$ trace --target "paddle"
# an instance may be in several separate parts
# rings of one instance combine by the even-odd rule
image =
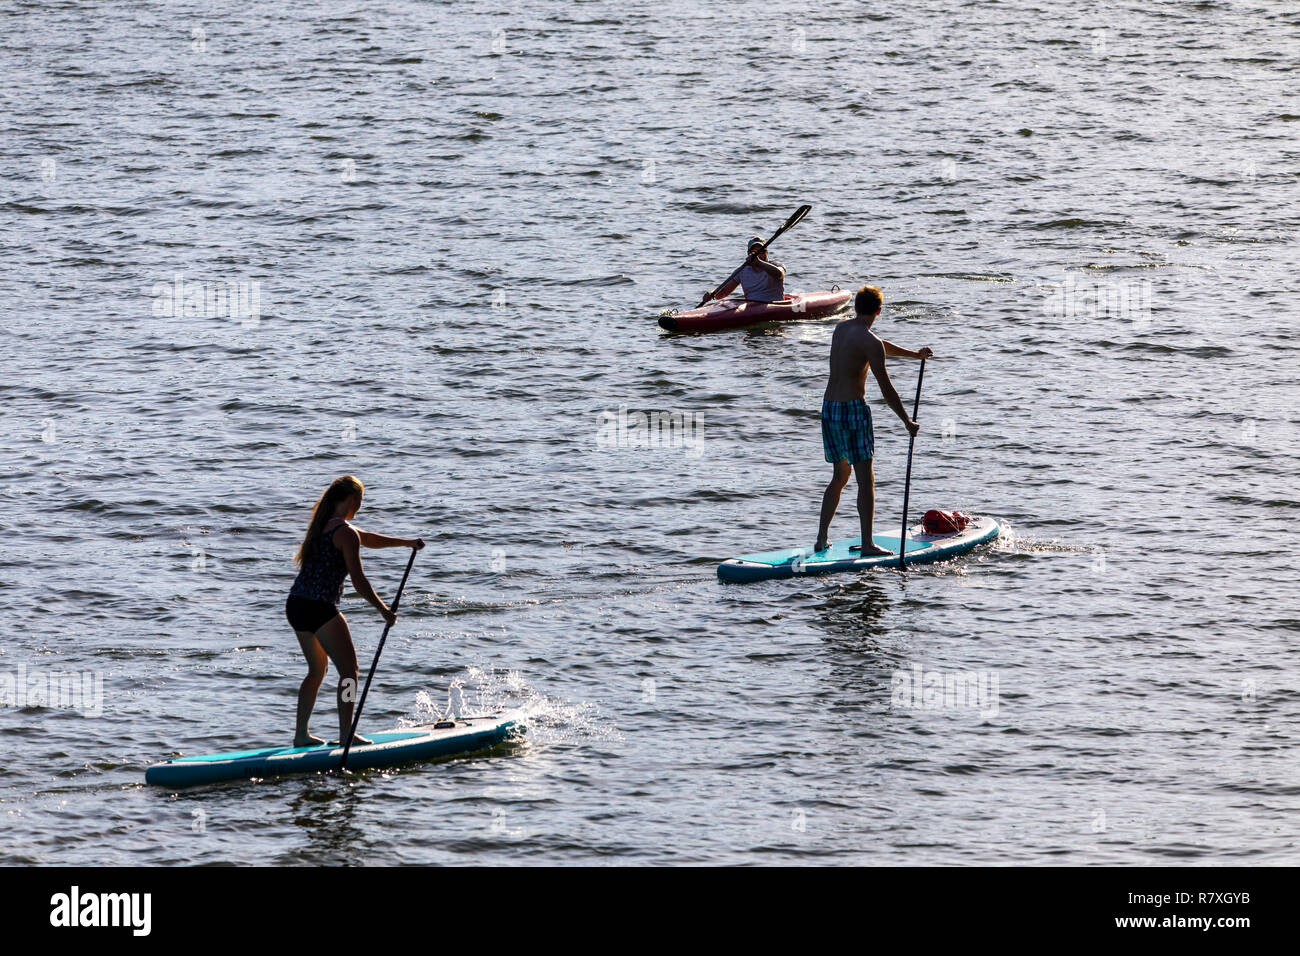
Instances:
[[[364,689],[356,707],[350,731],[344,745],[344,749],[340,763],[340,770],[346,770],[346,763],[353,739],[355,738],[365,700],[391,625],[386,624],[382,636],[371,664]],[[413,548],[395,598],[389,608],[396,615],[403,590],[413,564],[417,549]]]
[[[811,205],[802,205],[784,223],[763,245],[764,250],[783,233],[804,219],[811,210]],[[712,297],[712,289],[701,301],[697,308],[703,307]],[[753,254],[746,259],[747,263]]]
[[[907,536],[907,517],[910,493],[910,481],[915,435],[911,435],[910,440],[906,474],[904,503],[902,525],[902,532],[900,538],[900,570],[905,570],[905,552]],[[922,358],[920,367],[912,417],[915,422],[917,418],[926,358]]]

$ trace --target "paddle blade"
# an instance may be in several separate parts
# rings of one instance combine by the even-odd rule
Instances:
[[[797,209],[777,231],[772,236],[764,245],[764,249],[771,245],[778,237],[791,228],[807,216],[811,209],[811,205],[803,205]]]
[[[782,228],[782,231],[788,230],[806,217],[811,210],[811,205],[803,205],[797,209],[795,213],[788,219]]]

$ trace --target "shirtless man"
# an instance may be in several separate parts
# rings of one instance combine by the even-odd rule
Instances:
[[[871,331],[883,305],[881,289],[865,284],[855,293],[855,316],[838,323],[832,338],[829,381],[825,392],[821,418],[825,458],[834,465],[833,476],[824,493],[815,551],[824,551],[828,546],[829,527],[852,471],[856,471],[862,540],[859,550],[866,556],[893,553],[875,545],[873,539],[874,494],[873,439],[870,411],[864,401],[866,372],[872,372],[886,401],[904,423],[910,435],[916,436],[919,426],[907,414],[886,370],[885,357],[929,358],[933,353],[928,347],[915,351],[908,350],[880,338]]]
[[[747,244],[748,256],[744,264],[717,288],[706,294],[704,302],[727,297],[738,285],[745,299],[762,302],[775,302],[784,299],[784,287],[785,271],[781,263],[770,261],[764,240],[760,237],[752,237]]]

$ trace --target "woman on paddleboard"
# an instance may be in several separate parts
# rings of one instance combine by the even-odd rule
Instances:
[[[350,575],[354,589],[374,607],[391,627],[396,616],[375,592],[364,575],[359,548],[411,547],[419,551],[425,544],[420,538],[396,538],[356,529],[349,523],[361,506],[365,487],[351,475],[337,478],[316,502],[306,535],[294,559],[300,569],[286,603],[286,615],[299,640],[309,668],[299,692],[294,747],[318,745],[326,742],[308,732],[308,724],[329,660],[333,661],[340,678],[337,692],[340,727],[339,741],[343,742],[351,727],[354,704],[357,694],[358,663],[347,622],[336,606],[343,593],[344,579]],[[371,742],[358,734],[353,739],[353,746]]]

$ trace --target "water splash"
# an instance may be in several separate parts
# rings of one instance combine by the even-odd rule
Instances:
[[[998,536],[992,543],[992,551],[997,552],[1024,553],[1037,552],[1096,552],[1096,545],[1064,543],[1057,539],[1043,540],[1035,539],[1018,532],[1006,521],[999,519],[1000,530]]]
[[[452,677],[442,701],[428,691],[417,692],[415,714],[402,720],[403,726],[414,726],[459,717],[515,711],[522,714],[530,742],[550,744],[580,740],[616,740],[622,737],[601,715],[598,706],[589,702],[576,703],[551,697],[529,685],[519,671],[469,666],[463,676]]]

